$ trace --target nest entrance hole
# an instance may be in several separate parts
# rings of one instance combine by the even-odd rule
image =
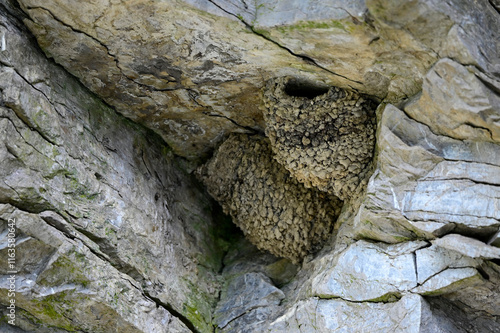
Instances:
[[[329,89],[327,86],[323,86],[313,82],[305,80],[294,79],[290,79],[285,85],[285,89],[284,90],[287,95],[295,97],[304,97],[310,99],[312,99],[318,96],[323,95],[327,93]]]

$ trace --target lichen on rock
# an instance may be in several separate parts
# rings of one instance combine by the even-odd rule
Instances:
[[[231,215],[235,224],[239,226],[249,240],[259,248],[270,252],[275,255],[298,262],[321,246],[328,237],[339,214],[342,202],[337,198],[315,189],[307,189],[287,172],[285,168],[274,160],[268,139],[256,136],[232,135],[218,149],[212,159],[198,170],[198,174],[212,196],[222,205],[224,212]]]
[[[359,94],[336,87],[325,87],[309,82],[289,77],[268,80],[264,92],[266,129],[275,157],[293,176],[307,187],[314,187],[337,196],[344,201],[349,199],[367,172],[367,167],[373,156],[376,123],[374,102]]]

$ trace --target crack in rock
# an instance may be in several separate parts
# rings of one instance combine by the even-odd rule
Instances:
[[[255,34],[272,43],[282,49],[286,51],[293,56],[301,59],[307,63],[315,66],[331,74],[336,76],[341,77],[349,81],[363,86],[363,82],[357,81],[349,78],[343,75],[336,73],[321,65],[314,59],[307,55],[302,54],[298,54],[293,51],[289,48],[283,45],[262,33],[261,33],[252,25],[245,21],[242,17],[227,10],[212,0],[208,0],[213,4],[224,12],[236,18],[246,26],[250,30]]]

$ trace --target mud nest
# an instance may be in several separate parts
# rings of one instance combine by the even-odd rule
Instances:
[[[225,213],[231,215],[235,224],[239,226],[249,240],[259,248],[268,251],[277,256],[287,258],[298,264],[308,254],[317,251],[330,234],[341,209],[342,203],[338,198],[313,188],[307,189],[300,183],[281,165],[274,160],[268,139],[256,136],[250,137],[243,135],[231,135],[218,149],[211,160],[197,170],[197,174],[207,187],[208,191],[222,206]]]
[[[267,82],[264,93],[266,129],[276,160],[283,165],[293,176],[307,187],[314,187],[337,196],[344,201],[349,199],[365,176],[374,151],[376,122],[374,110],[376,106],[373,102],[359,94],[334,87],[328,88],[292,78],[279,78]]]

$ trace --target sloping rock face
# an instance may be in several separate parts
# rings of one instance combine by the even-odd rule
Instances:
[[[2,332],[482,332],[500,332],[500,7],[498,1],[380,0],[325,1],[307,0],[206,0],[144,1],[0,0],[0,226]],[[209,194],[215,198],[245,234],[230,228]],[[8,260],[14,221],[16,257],[14,274]],[[15,325],[8,306],[14,298],[16,302]],[[9,294],[15,273],[15,296]]]
[[[20,0],[20,5],[28,16],[24,21],[35,34],[42,49],[76,76],[89,88],[127,117],[144,124],[161,135],[178,154],[195,159],[218,144],[228,132],[261,130],[265,127],[258,102],[265,79],[289,75],[306,77],[330,85],[352,89],[380,98],[395,100],[414,95],[420,90],[424,75],[445,49],[444,44],[449,43],[467,57],[469,50],[461,50],[457,42],[464,34],[455,18],[448,15],[449,9],[439,2],[414,2],[404,5],[394,1],[386,4],[382,1],[328,1],[284,1],[266,0],[250,4],[245,1],[199,0],[179,1],[92,1],[83,3],[64,0]],[[486,42],[484,49],[474,50],[485,65],[495,52]]]
[[[210,199],[197,184],[183,169],[183,163],[157,135],[119,116],[60,67],[47,60],[29,37],[25,27],[1,6],[0,37],[5,40],[5,50],[0,52],[0,151],[1,161],[0,176],[1,255],[6,259],[1,262],[2,279],[0,303],[9,304],[7,276],[10,270],[7,264],[8,244],[8,223],[15,220],[17,309],[16,326],[30,332],[82,331],[93,332],[188,332],[194,329],[201,331],[209,330],[212,312],[218,293],[219,283],[216,276],[221,264],[222,253],[214,239],[216,225],[212,219]]]

